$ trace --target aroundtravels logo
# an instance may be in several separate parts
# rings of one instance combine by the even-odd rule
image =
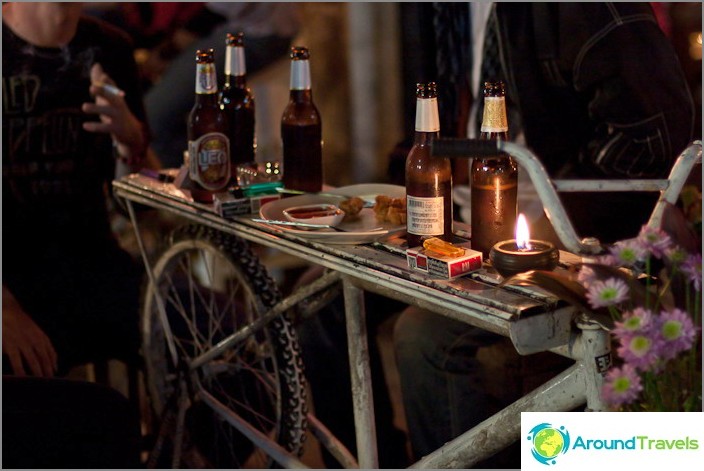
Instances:
[[[553,427],[550,423],[541,423],[531,429],[527,438],[532,444],[531,452],[534,459],[545,465],[554,465],[558,456],[567,452],[570,447],[570,437],[569,433],[563,425],[558,428]]]
[[[520,435],[521,469],[525,471],[546,471],[553,470],[576,471],[592,471],[600,469],[624,469],[645,468],[646,464],[657,469],[700,469],[704,458],[704,412],[588,412],[521,412],[521,431]]]

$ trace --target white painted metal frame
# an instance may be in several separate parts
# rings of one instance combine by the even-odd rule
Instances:
[[[538,294],[531,298],[464,278],[457,282],[436,282],[407,269],[400,257],[365,246],[330,246],[309,241],[254,223],[250,219],[224,220],[207,207],[178,200],[159,191],[158,184],[146,185],[132,175],[113,182],[115,194],[124,201],[135,228],[146,269],[151,280],[153,275],[139,232],[138,222],[133,205],[137,203],[178,214],[192,222],[202,224],[287,253],[327,268],[330,273],[275,306],[258,321],[233,334],[195,363],[205,361],[252,330],[263,327],[267,320],[283,312],[301,300],[339,281],[343,284],[359,468],[378,468],[368,344],[363,295],[365,289],[418,306],[510,338],[519,353],[526,354],[549,350],[575,360],[574,365],[516,402],[416,463],[413,467],[426,468],[468,467],[508,446],[520,436],[520,411],[570,410],[585,404],[588,411],[605,410],[599,394],[604,372],[609,367],[610,351],[609,334],[598,325],[580,316],[570,307],[563,307]],[[513,143],[501,143],[501,149],[513,155],[531,176],[553,224],[562,240],[574,253],[592,253],[592,246],[579,242],[565,214],[541,164],[530,151]],[[250,433],[245,422],[202,392],[203,398],[229,422],[247,435],[284,467],[306,467],[303,463],[263,437]],[[701,143],[697,142],[683,153],[673,169],[669,186],[658,183],[662,201],[675,201],[692,166],[701,159]],[[649,223],[659,222],[664,204],[658,203]],[[344,449],[338,453],[349,464],[356,464]],[[322,425],[315,430],[325,436],[325,429]],[[326,440],[336,446],[334,436]],[[533,312],[541,306],[542,312]]]

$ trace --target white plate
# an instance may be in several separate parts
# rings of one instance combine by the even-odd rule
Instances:
[[[387,222],[381,223],[376,220],[373,208],[363,208],[358,218],[350,221],[345,220],[337,226],[349,232],[336,232],[331,229],[309,230],[303,230],[285,226],[269,226],[283,232],[287,232],[306,239],[324,242],[330,244],[356,245],[370,243],[390,233],[405,229],[405,226],[393,226]],[[373,200],[379,194],[395,198],[405,197],[405,187],[396,185],[384,184],[358,184],[324,191],[332,195],[304,195],[289,197],[267,203],[260,208],[260,217],[264,219],[277,220],[286,220],[282,210],[295,206],[326,203],[337,204],[352,196],[357,196],[366,200]],[[369,230],[381,226],[382,230],[370,232]]]

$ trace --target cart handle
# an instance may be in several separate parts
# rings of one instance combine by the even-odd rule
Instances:
[[[660,191],[660,196],[647,223],[649,227],[656,228],[660,227],[665,209],[668,204],[675,204],[691,170],[702,159],[702,142],[698,140],[691,143],[677,158],[667,179],[619,180],[551,180],[546,170],[536,155],[526,147],[517,143],[505,141],[492,141],[472,139],[445,138],[432,141],[431,154],[455,158],[469,158],[485,156],[494,156],[499,152],[504,152],[512,156],[528,174],[542,203],[546,214],[560,240],[568,250],[576,254],[597,254],[603,250],[600,243],[593,238],[579,239],[559,197],[557,192],[612,191]]]

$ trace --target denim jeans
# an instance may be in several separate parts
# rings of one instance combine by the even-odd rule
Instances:
[[[402,393],[411,444],[416,459],[423,457],[471,428],[490,415],[488,397],[484,390],[481,366],[476,357],[478,348],[495,343],[499,336],[432,312],[409,306],[401,315],[394,328],[394,347],[401,380]]]
[[[352,453],[356,454],[355,432],[343,297],[339,296],[327,306],[310,318],[304,319],[297,328],[307,377],[311,390],[315,414]],[[398,312],[405,306],[372,293],[365,293],[367,311],[368,341],[373,390],[373,396],[380,467],[398,469],[408,466],[405,434],[394,426],[391,399],[386,385],[380,353],[375,336],[378,326],[390,315]],[[327,468],[338,468],[340,464],[324,449],[323,459]]]

